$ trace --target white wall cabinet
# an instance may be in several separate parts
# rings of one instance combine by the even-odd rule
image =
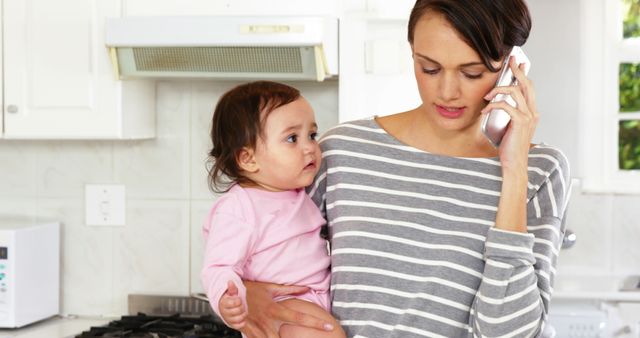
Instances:
[[[225,15],[324,15],[333,16],[337,14],[343,3],[361,2],[365,0],[336,0],[314,1],[271,0],[267,1],[261,0],[123,0],[123,15],[128,16],[156,16]]]
[[[388,115],[412,109],[418,106],[421,102],[415,81],[410,46],[406,39],[407,23],[411,5],[406,3],[402,13],[407,12],[406,17],[386,17],[375,12],[359,14],[346,13],[340,23],[340,52],[339,120],[342,122],[369,117],[375,115]]]
[[[3,53],[3,45],[1,39],[0,41],[0,79],[3,79]],[[4,20],[3,17],[2,0],[0,0],[0,38],[3,34],[3,24]],[[4,114],[0,112],[0,135],[2,135],[4,128]],[[4,102],[3,99],[3,84],[1,80],[0,82],[0,102]]]
[[[421,102],[413,73],[413,60],[411,56],[411,48],[407,40],[407,23],[415,1],[409,0],[386,1],[382,0],[366,0],[359,9],[357,7],[345,8],[340,21],[340,59],[339,120],[342,122],[369,117],[373,115],[389,115],[416,108]]]
[[[106,0],[3,0],[2,28],[4,63],[3,113],[4,117],[3,138],[28,139],[126,139],[155,137],[155,83],[151,81],[118,81],[115,77],[104,42],[104,23],[106,17],[119,16],[121,11],[120,1]]]

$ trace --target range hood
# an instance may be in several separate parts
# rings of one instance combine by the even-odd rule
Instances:
[[[133,17],[111,18],[106,21],[106,43],[118,79],[129,79],[155,77],[250,79],[294,80],[314,80],[321,81],[338,75],[338,23],[337,18],[293,16],[280,17],[266,16],[211,16],[157,17]]]

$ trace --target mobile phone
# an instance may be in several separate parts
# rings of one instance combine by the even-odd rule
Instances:
[[[501,109],[494,109],[485,115],[481,124],[482,131],[493,146],[498,148],[509,124],[511,119],[507,112]],[[505,58],[501,73],[495,87],[516,85],[517,81],[513,75],[508,63],[511,56],[515,57],[516,65],[525,64],[523,72],[526,76],[529,71],[531,64],[529,60],[520,47],[514,46],[509,56]],[[516,103],[509,95],[503,94],[497,94],[490,102],[504,101],[516,108]]]

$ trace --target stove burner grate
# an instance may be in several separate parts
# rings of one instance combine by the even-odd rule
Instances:
[[[135,338],[240,338],[241,334],[237,331],[231,329],[216,321],[215,317],[209,315],[197,317],[188,317],[177,314],[169,316],[149,316],[143,313],[140,313],[136,315],[124,316],[117,320],[112,321],[104,326],[91,327],[89,331],[85,331],[74,338],[90,338],[99,337],[106,338],[110,337]]]

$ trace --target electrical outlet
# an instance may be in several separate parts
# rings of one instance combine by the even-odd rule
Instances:
[[[90,226],[125,226],[125,185],[97,185],[91,184],[85,186],[86,224]]]

